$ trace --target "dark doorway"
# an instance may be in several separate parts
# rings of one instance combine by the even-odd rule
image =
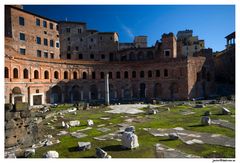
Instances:
[[[145,93],[146,87],[145,83],[141,83],[140,86],[140,98],[145,98],[146,97]]]

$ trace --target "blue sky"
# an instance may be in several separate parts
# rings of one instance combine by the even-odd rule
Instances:
[[[31,12],[56,20],[64,20],[86,22],[88,28],[97,30],[102,32],[106,32],[110,31],[119,33],[120,38],[120,42],[132,42],[133,36],[140,35],[148,35],[148,45],[150,46],[155,44],[156,40],[160,39],[162,34],[172,32],[176,35],[178,30],[192,29],[194,35],[198,35],[200,39],[204,39],[206,48],[210,47],[215,51],[224,50],[226,42],[224,37],[234,31],[235,31],[235,5],[24,5],[24,9]]]

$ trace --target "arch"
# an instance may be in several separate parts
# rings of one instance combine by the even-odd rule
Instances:
[[[138,51],[138,60],[144,60],[144,54],[141,50],[139,53]]]
[[[21,94],[21,89],[18,87],[14,87],[12,90],[12,94]]]
[[[68,71],[64,71],[64,79],[68,79]]]
[[[103,79],[104,79],[104,72],[100,72],[100,78]]]
[[[14,87],[12,90],[12,103],[16,104],[14,103],[18,102],[22,102],[23,100],[24,95],[22,93],[20,88],[18,87]]]
[[[56,85],[55,86],[51,88],[51,95],[50,100],[51,98],[51,103],[61,103],[62,99],[62,91],[60,87],[61,86]]]
[[[39,79],[39,74],[38,70],[35,70],[34,73],[34,79]]]
[[[49,72],[46,70],[44,73],[44,79],[49,79]]]
[[[81,101],[81,91],[79,86],[78,85],[74,85],[72,88],[70,94],[72,103],[73,102],[77,102]]]
[[[109,96],[110,100],[115,98],[115,90],[113,85],[111,84],[109,84]]]
[[[132,78],[136,78],[136,71],[132,71]]]
[[[73,79],[77,79],[77,72],[75,70],[73,73]]]
[[[147,59],[153,59],[153,52],[151,51],[147,51]]]
[[[144,83],[140,83],[140,88],[139,97],[141,98],[145,98],[146,96],[146,84]]]
[[[122,87],[123,91],[123,98],[125,99],[129,99],[127,100],[131,99],[131,92],[128,84]]]
[[[117,71],[116,74],[116,78],[119,79],[121,78],[121,74],[120,71]]]
[[[178,90],[179,92],[179,87],[177,83],[174,82],[170,85],[169,90],[170,88],[170,93],[171,99],[176,99],[177,98]]]
[[[150,69],[148,72],[148,78],[152,78],[152,71]]]
[[[94,84],[90,86],[91,99],[94,100],[96,100],[98,97],[98,90],[96,85]]]
[[[5,78],[9,78],[9,71],[8,67],[5,67],[5,69],[4,74]]]
[[[13,70],[13,78],[18,78],[19,77],[18,70],[19,69],[15,68]]]
[[[54,73],[54,77],[55,79],[59,79],[59,75],[58,71],[55,71]]]
[[[87,73],[85,72],[83,72],[83,77],[81,78],[86,79],[87,79]]]
[[[136,60],[135,54],[132,52],[130,52],[129,55],[129,60],[132,61]]]
[[[23,72],[23,77],[24,79],[28,79],[28,69],[25,68]]]
[[[162,94],[162,87],[160,83],[156,83],[154,86],[153,92],[154,98],[160,98]]]

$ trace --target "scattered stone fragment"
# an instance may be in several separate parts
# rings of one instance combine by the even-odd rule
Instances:
[[[65,135],[69,133],[66,131],[59,131],[61,132],[56,135],[60,136]]]
[[[125,129],[126,132],[130,132],[134,133],[135,131],[135,127],[134,126],[130,126],[126,128]]]
[[[203,116],[201,119],[201,124],[205,126],[211,125],[211,121],[210,117],[206,116]]]
[[[68,112],[69,113],[78,111],[77,110],[77,108],[71,108],[67,110]]]
[[[47,140],[44,145],[44,146],[48,146],[53,145],[53,142],[49,140]]]
[[[201,108],[206,107],[202,104],[197,104],[196,103],[195,108]]]
[[[93,120],[87,120],[88,127],[89,126],[93,126],[94,124]]]
[[[67,124],[66,122],[65,129],[71,128],[70,127],[68,123]]]
[[[71,127],[79,126],[80,125],[80,121],[76,120],[74,121],[70,121],[69,124]]]
[[[222,109],[222,113],[223,115],[227,115],[231,114],[231,111],[228,109],[224,107]]]
[[[64,121],[62,121],[62,126],[64,129],[66,125]]]
[[[179,138],[177,133],[170,133],[169,135],[169,139],[172,140],[177,140]]]
[[[157,113],[157,110],[153,109],[149,109],[147,112],[147,114],[152,115]]]
[[[81,151],[89,150],[91,147],[91,143],[89,142],[78,142],[78,150]]]
[[[106,132],[111,130],[108,128],[103,128],[105,127],[101,128],[96,129],[102,132]]]
[[[104,120],[109,120],[111,118],[109,117],[102,117],[99,119]]]
[[[99,158],[111,158],[111,156],[106,153],[108,152],[106,152],[100,148],[96,148],[96,157]]]
[[[235,130],[235,124],[228,122],[230,121],[224,120],[218,119],[220,120],[212,120],[212,124],[221,126],[222,127],[229,128],[227,129]]]
[[[103,127],[107,125],[104,124],[100,124],[102,125],[98,125],[97,127]]]
[[[31,156],[35,155],[35,149],[33,148],[29,148],[25,150],[24,154],[25,158],[31,157]]]
[[[88,136],[86,134],[79,132],[72,132],[71,135],[72,136],[76,138],[82,138]]]
[[[137,135],[131,132],[124,132],[122,136],[122,143],[123,147],[131,149],[139,147],[138,140],[138,139]]]
[[[43,157],[46,158],[59,158],[59,153],[56,151],[49,151],[45,154],[44,155]]]

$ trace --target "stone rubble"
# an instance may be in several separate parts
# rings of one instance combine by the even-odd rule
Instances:
[[[78,142],[78,150],[81,151],[89,150],[91,147],[91,143],[89,142]]]
[[[122,145],[123,147],[131,149],[139,147],[138,139],[137,135],[131,132],[124,132],[122,135]]]
[[[46,158],[59,158],[59,153],[56,151],[49,151],[45,154],[44,155],[43,157]]]
[[[100,148],[96,148],[96,157],[99,158],[111,158],[111,156],[109,155],[107,155],[109,154]]]

